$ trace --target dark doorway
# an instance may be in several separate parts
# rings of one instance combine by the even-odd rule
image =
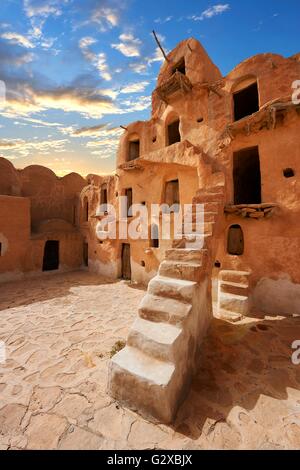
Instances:
[[[167,130],[167,145],[171,145],[181,141],[181,138],[179,130],[180,121],[178,120],[175,121],[168,125]]]
[[[88,267],[88,243],[84,242],[86,243],[83,243],[83,260],[84,266]]]
[[[47,271],[56,270],[59,268],[59,241],[53,240],[47,240],[45,244],[43,262],[43,271]]]
[[[104,212],[107,211],[108,197],[107,193],[107,189],[106,187],[102,187],[101,189],[100,196],[100,205],[103,205],[104,207]]]
[[[140,141],[138,140],[134,140],[136,141],[130,141],[129,144],[129,156],[128,160],[130,161],[139,158],[140,154]]]
[[[261,177],[259,155],[258,147],[243,150],[234,153],[233,160],[233,169],[234,191],[234,202],[236,205],[241,204],[261,204]]]
[[[122,244],[122,278],[126,280],[131,280],[131,270],[130,251],[130,244]]]
[[[177,180],[173,180],[166,183],[165,192],[165,203],[171,206],[174,204],[178,204],[180,203],[179,192],[179,181]]]
[[[229,229],[228,233],[227,246],[227,250],[230,255],[243,255],[244,251],[244,239],[243,232],[240,226],[241,225],[232,225]]]
[[[131,217],[132,215],[132,207],[131,209],[133,197],[132,188],[127,188],[125,191],[125,195],[127,198],[127,217]]]
[[[84,198],[83,216],[84,223],[85,221],[86,223],[89,219],[89,206],[88,199],[86,198]]]
[[[159,248],[159,229],[157,224],[152,224],[151,227],[151,242],[150,246],[154,248]]]
[[[259,100],[258,87],[256,81],[255,83],[244,89],[235,93],[234,93],[233,97],[234,101],[234,117],[235,121],[239,120],[256,112],[259,110]]]

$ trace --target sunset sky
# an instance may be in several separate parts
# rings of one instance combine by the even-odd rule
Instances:
[[[155,29],[167,52],[181,40],[193,36],[202,43],[213,60],[225,75],[246,57],[263,52],[277,52],[287,57],[300,51],[299,28],[300,0],[234,0],[227,2],[210,2],[206,0],[106,0],[0,0],[0,80],[6,84],[6,101],[0,99],[0,155],[10,159],[18,169],[35,163],[45,165],[61,176],[70,172],[107,174],[115,170],[115,157],[119,136],[123,131],[118,127],[132,121],[149,119],[151,95],[163,57],[155,44],[151,31]]]

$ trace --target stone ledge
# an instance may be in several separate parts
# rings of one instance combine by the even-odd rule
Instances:
[[[278,207],[278,205],[274,203],[263,203],[261,204],[250,204],[230,205],[226,205],[224,209],[225,214],[230,215],[236,215],[245,218],[262,219],[271,217],[275,212]]]

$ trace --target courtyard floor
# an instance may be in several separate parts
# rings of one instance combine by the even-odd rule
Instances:
[[[125,340],[145,290],[124,282],[110,282],[85,272],[67,273],[0,285],[0,339],[6,343],[7,361],[0,365],[0,449],[223,449],[300,449],[300,366],[291,364],[292,341],[300,338],[300,318],[265,317],[258,314],[237,324],[232,324],[215,319],[203,347],[198,373],[194,378],[189,394],[180,409],[174,426],[155,425],[115,403],[106,393],[106,373],[111,350],[118,340]]]

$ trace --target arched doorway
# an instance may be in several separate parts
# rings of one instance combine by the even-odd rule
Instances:
[[[59,241],[55,240],[48,240],[45,244],[44,250],[43,263],[43,271],[47,271],[56,270],[59,268]]]

